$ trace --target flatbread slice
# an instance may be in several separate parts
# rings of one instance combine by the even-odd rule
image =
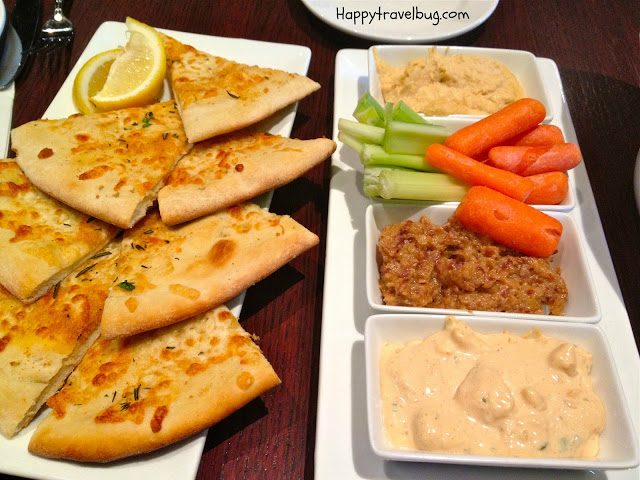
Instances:
[[[167,58],[168,78],[182,118],[189,141],[193,143],[218,135],[241,129],[268,117],[277,111],[305,97],[321,87],[318,83],[304,76],[275,69],[246,65],[202,52],[191,46],[183,44],[169,36],[163,35]]]
[[[190,150],[175,103],[165,102],[144,107],[84,115],[76,115],[61,120],[38,120],[15,128],[12,132],[12,148],[17,154],[16,160],[31,182],[46,193],[77,210],[123,228],[130,228],[142,217],[156,198],[163,181],[179,159]]]
[[[182,158],[167,179],[158,196],[158,203],[162,219],[165,224],[172,225],[184,222],[250,199],[260,194],[290,182],[327,158],[335,151],[336,145],[332,140],[324,138],[309,140],[292,139],[276,135],[261,133],[254,134],[236,133],[213,138],[196,144],[190,153]]]
[[[41,456],[88,462],[106,462],[154,450],[188,437],[216,423],[269,389],[279,384],[280,380],[258,347],[225,305],[172,326],[123,339],[99,340],[89,352],[60,392],[48,401],[53,412],[42,421],[31,438],[28,451]]]
[[[103,248],[121,229],[72,209],[40,191],[30,183],[16,162],[9,160],[0,160],[0,283],[23,303],[33,302],[87,259]]]
[[[6,290],[0,286],[0,379],[0,432],[7,437],[12,437],[29,423],[47,399],[63,385],[67,377],[99,335],[100,320],[104,303],[114,279],[116,258],[120,244],[119,240],[111,242],[96,258],[89,259],[56,287],[50,289],[45,296],[28,305],[24,305]]]
[[[288,216],[275,215],[252,203],[244,203],[175,227],[164,226],[157,210],[152,211],[132,229],[125,233],[118,263],[117,280],[106,301],[102,321],[102,335],[106,338],[131,335],[171,324],[205,311],[227,301],[270,274],[300,254],[318,243],[318,237]]]

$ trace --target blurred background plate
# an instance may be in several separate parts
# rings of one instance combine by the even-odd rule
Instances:
[[[5,76],[13,75],[21,56],[21,46],[20,41],[15,31],[11,25],[7,25],[4,32],[4,44],[3,49],[0,53],[0,84],[5,83]],[[15,89],[12,81],[8,86],[0,90],[0,157],[5,159],[8,153],[10,131],[11,127]],[[1,1],[0,5],[3,5]]]
[[[634,186],[636,202],[639,212],[640,210],[640,150],[637,155],[634,176]]]
[[[415,43],[441,41],[461,35],[479,26],[489,18],[498,4],[498,0],[432,0],[428,1],[404,0],[380,0],[376,1],[366,0],[302,0],[303,4],[322,21],[341,31],[360,37],[372,40],[407,43]]]
[[[6,9],[4,3],[5,2],[0,1],[0,37],[1,39],[4,33],[4,29],[6,22]],[[1,46],[2,42],[0,39],[0,44]]]

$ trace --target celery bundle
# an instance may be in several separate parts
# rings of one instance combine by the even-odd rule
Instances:
[[[360,154],[360,158],[365,168],[363,187],[365,195],[385,198],[425,200],[436,201],[459,201],[464,195],[469,186],[461,182],[429,165],[425,158],[426,149],[433,143],[441,143],[448,137],[445,127],[429,123],[401,100],[395,104],[388,103],[383,107],[367,92],[360,99],[353,114],[357,121],[340,118],[338,125],[338,139]]]

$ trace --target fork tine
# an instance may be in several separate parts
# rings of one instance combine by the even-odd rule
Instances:
[[[71,36],[61,36],[57,37],[44,37],[35,45],[30,48],[27,52],[28,54],[46,53],[56,48],[68,45],[71,42],[72,38]]]
[[[34,54],[42,52],[44,49],[48,47],[49,42],[38,41],[35,45],[33,45],[24,53],[29,54]]]
[[[45,46],[41,52],[42,53],[47,53],[57,48],[59,44],[58,43],[58,42],[51,41]]]
[[[31,53],[44,53],[48,52],[54,48],[55,48],[57,42],[55,42],[49,39],[47,40],[42,39],[35,47],[32,47],[32,49]]]

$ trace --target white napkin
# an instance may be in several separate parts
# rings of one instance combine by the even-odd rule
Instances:
[[[8,153],[13,107],[15,91],[14,84],[12,84],[3,90],[0,90],[0,158],[6,158]]]

